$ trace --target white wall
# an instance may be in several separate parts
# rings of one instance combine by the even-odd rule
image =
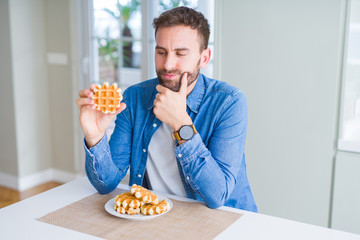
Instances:
[[[69,1],[41,0],[0,0],[0,25],[1,29],[0,42],[1,53],[0,58],[0,77],[3,89],[0,105],[2,109],[0,131],[2,138],[0,146],[0,185],[6,186],[23,190],[50,180],[67,181],[74,178],[81,169],[75,164],[79,162],[74,152],[74,130],[75,126],[73,109],[75,104],[73,93],[72,71],[70,63],[70,30],[71,26]],[[47,63],[47,52],[59,52],[64,54],[69,58],[68,63],[61,65],[52,65]]]
[[[43,8],[43,0],[24,1],[20,0],[9,0],[10,12],[10,25],[13,81],[15,93],[15,113],[18,156],[19,177],[25,176],[45,169],[51,167],[51,146],[49,106],[49,99],[48,84],[46,74],[44,25]]]
[[[240,88],[245,92],[248,102],[248,130],[246,146],[246,158],[248,166],[248,173],[260,212],[272,215],[328,227],[329,218],[333,161],[336,152],[335,145],[337,125],[339,90],[339,64],[341,53],[342,14],[344,9],[342,0],[290,0],[255,0],[251,1],[239,0],[222,1],[221,21],[221,79]]]
[[[72,66],[70,63],[71,56],[70,33],[70,25],[75,23],[70,23],[70,10],[69,1],[46,0],[44,4],[44,16],[46,20],[45,27],[46,40],[45,53],[59,53],[67,57],[67,63],[63,64],[47,64],[48,91],[51,96],[49,102],[51,107],[50,114],[52,129],[52,138],[51,140],[53,153],[52,157],[53,161],[53,168],[75,173],[74,146],[74,124],[80,124],[73,122],[73,106],[76,102],[73,98],[72,79]]]
[[[15,128],[15,122],[14,91],[12,77],[11,46],[9,20],[9,8],[8,1],[1,0],[0,3],[0,29],[1,33],[0,42],[0,80],[2,91],[0,95],[0,107],[1,111],[0,118],[0,137],[1,135],[0,144],[0,171],[6,174],[17,175],[18,170],[17,161],[14,161],[17,157],[16,137]]]

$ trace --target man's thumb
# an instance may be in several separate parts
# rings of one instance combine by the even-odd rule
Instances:
[[[188,78],[187,80],[188,73],[184,73],[182,76],[181,83],[180,92],[186,95],[187,93]]]

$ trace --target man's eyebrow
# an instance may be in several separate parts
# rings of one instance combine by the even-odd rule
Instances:
[[[176,48],[175,51],[188,51],[191,49],[187,48],[183,47],[185,48]]]
[[[157,44],[155,49],[166,50],[165,48],[160,46],[159,47]]]
[[[184,48],[176,48],[175,51],[188,51],[191,49],[187,48],[183,47]],[[157,45],[156,48],[157,49],[163,50],[167,51],[165,48]]]

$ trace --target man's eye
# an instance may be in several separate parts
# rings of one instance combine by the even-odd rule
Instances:
[[[183,53],[177,53],[178,56],[185,56],[187,54]]]
[[[159,51],[156,53],[159,55],[165,55],[167,53]]]

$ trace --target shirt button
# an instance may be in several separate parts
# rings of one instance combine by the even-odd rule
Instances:
[[[146,149],[143,149],[144,154],[146,151]]]
[[[185,177],[188,179],[186,180],[190,180],[189,176]]]
[[[155,122],[153,125],[154,128],[158,126],[157,125]]]
[[[182,156],[182,154],[178,154],[178,157],[181,158]]]
[[[138,174],[138,176],[140,179],[142,175],[140,174]]]

